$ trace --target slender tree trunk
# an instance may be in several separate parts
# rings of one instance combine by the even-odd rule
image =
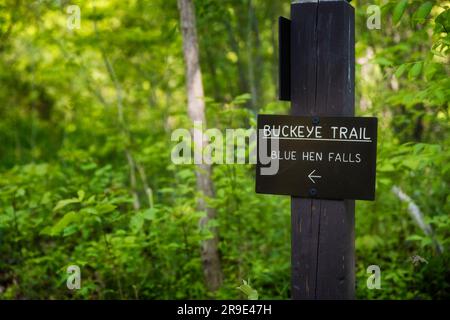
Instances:
[[[186,75],[188,102],[188,114],[193,123],[200,122],[206,128],[206,123],[204,97],[201,68],[199,62],[199,53],[196,26],[195,12],[193,0],[178,0],[178,6],[180,13],[182,35],[183,37],[183,47],[186,66]],[[206,284],[211,291],[217,290],[220,286],[222,282],[222,274],[218,249],[218,233],[216,227],[211,230],[213,237],[202,242],[201,247],[201,255]],[[216,218],[216,211],[207,205],[205,198],[214,196],[213,184],[211,178],[211,166],[206,164],[197,164],[196,173],[197,183],[197,187],[201,195],[197,203],[199,211],[206,211],[206,216],[200,220],[200,227],[203,228],[207,226],[209,221]],[[202,151],[202,147],[205,143],[199,128],[194,125],[194,146]]]

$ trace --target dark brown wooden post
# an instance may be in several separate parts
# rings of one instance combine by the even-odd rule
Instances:
[[[293,1],[291,8],[291,89],[292,115],[303,116],[354,116],[354,8],[344,0],[308,0],[306,1]],[[337,201],[304,199],[292,197],[291,208],[292,238],[292,299],[353,299],[355,291],[354,226],[354,201],[347,200]]]

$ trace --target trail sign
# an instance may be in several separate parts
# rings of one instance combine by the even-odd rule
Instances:
[[[374,200],[375,194],[376,155],[377,131],[377,119],[368,117],[309,117],[274,115],[258,115],[258,155],[256,179],[256,193],[263,193],[297,196],[307,198],[334,199]]]

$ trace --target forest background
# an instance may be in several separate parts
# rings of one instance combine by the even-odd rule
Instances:
[[[38,1],[0,0],[0,299],[162,299],[239,298],[286,299],[290,298],[290,197],[259,195],[254,192],[254,165],[214,165],[208,169],[212,193],[206,197],[198,182],[198,168],[193,165],[176,165],[171,162],[171,133],[178,128],[192,128],[192,115],[188,114],[186,83],[187,60],[183,48],[183,18],[176,0],[102,0],[88,1],[44,0]],[[357,1],[351,3],[355,8],[356,32],[356,115],[379,117],[376,202],[356,202],[356,255],[357,299],[450,299],[450,212],[449,191],[450,169],[449,101],[450,93],[449,60],[450,1]],[[195,0],[194,5],[207,127],[221,129],[254,127],[257,113],[288,114],[289,103],[278,101],[278,15],[289,17],[290,1],[234,0]],[[369,265],[381,267],[381,290],[369,290],[366,284]],[[81,272],[81,289],[69,290],[66,285],[69,265],[79,265]],[[212,256],[218,259],[212,274],[204,260],[204,244],[212,244]],[[367,9],[373,4],[380,9],[380,29],[369,28],[367,22],[374,12]],[[79,29],[72,8],[76,4],[80,11]]]

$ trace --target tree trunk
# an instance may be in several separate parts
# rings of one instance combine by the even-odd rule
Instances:
[[[188,114],[193,123],[200,122],[206,127],[204,95],[201,70],[199,62],[199,53],[196,26],[195,12],[193,0],[178,0],[178,6],[180,13],[182,35],[183,37],[183,47],[186,66],[186,75],[188,102]],[[218,289],[222,282],[222,274],[218,250],[218,233],[216,228],[211,229],[213,237],[202,242],[201,247],[201,256],[206,284],[210,291],[214,291]],[[214,197],[213,184],[211,178],[211,166],[206,164],[199,163],[196,169],[197,187],[201,195],[197,203],[199,211],[206,211],[206,216],[200,220],[200,227],[203,228],[207,226],[209,221],[216,218],[216,211],[207,205],[205,198]],[[202,150],[202,147],[205,143],[202,136],[200,128],[194,126],[193,132],[194,142],[194,147]]]

